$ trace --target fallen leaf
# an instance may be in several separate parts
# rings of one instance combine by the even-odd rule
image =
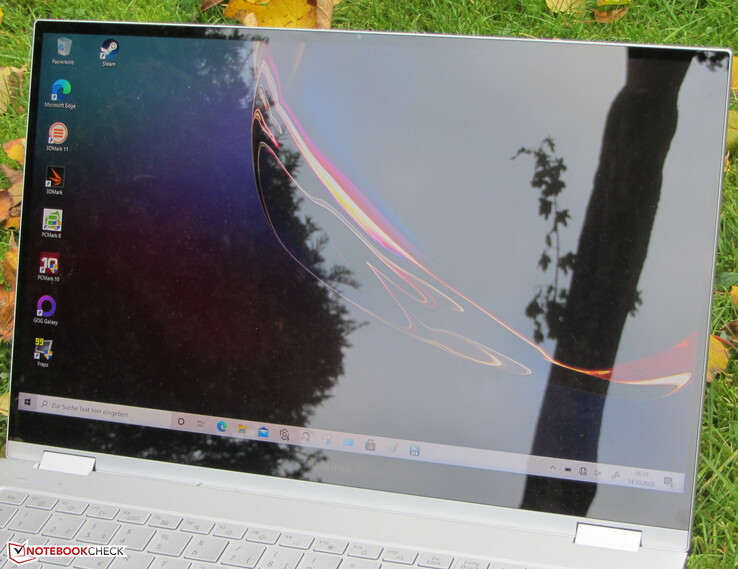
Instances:
[[[2,23],[3,15],[3,11],[1,6],[0,8],[0,23]]]
[[[723,341],[730,345],[735,349],[738,350],[738,320],[734,320],[723,325],[721,329],[721,334],[720,336]]]
[[[321,29],[330,29],[333,15],[333,6],[341,1],[339,0],[317,0],[316,28]]]
[[[582,11],[583,4],[585,4],[587,0],[546,0],[546,3],[551,12],[577,12]]]
[[[199,8],[203,11],[207,10],[223,2],[225,0],[203,0]]]
[[[8,157],[22,165],[24,161],[25,149],[25,138],[20,138],[3,144],[3,148],[5,151]]]
[[[738,154],[738,111],[729,110],[726,146],[728,154],[734,156]]]
[[[12,67],[0,67],[0,113],[4,113],[12,106],[19,107],[23,100],[21,87],[23,80],[23,76],[27,69],[27,64],[20,68]]]
[[[17,275],[18,259],[18,246],[12,235],[11,235],[8,249],[3,259],[0,263],[0,267],[6,284],[12,289],[15,287]]]
[[[631,2],[631,0],[598,0],[597,3],[598,6],[614,6],[627,4]]]
[[[0,168],[5,176],[7,178],[11,185],[8,191],[13,200],[13,205],[20,203],[22,195],[23,179],[23,171],[11,168],[5,164],[1,164]]]
[[[729,360],[729,349],[720,338],[711,334],[709,344],[708,358],[707,381],[709,382],[713,381],[718,374],[724,372]]]
[[[594,14],[595,20],[600,23],[611,23],[620,19],[624,17],[628,10],[628,6],[623,6],[623,7],[608,11],[593,10]]]
[[[9,412],[10,402],[10,393],[6,391],[0,398],[0,414],[8,416]]]
[[[231,0],[223,13],[226,18],[235,19],[239,21],[245,21],[249,13],[253,13],[260,27],[312,28],[316,27],[317,13],[317,0]]]
[[[11,216],[4,222],[3,227],[7,230],[19,230],[20,224],[20,215],[13,215],[13,213],[11,210]]]
[[[734,56],[733,59],[732,73],[731,82],[731,87],[734,97],[738,98],[738,56]]]
[[[735,286],[732,286],[729,293],[732,301],[737,308],[738,308],[738,286],[733,285]]]
[[[6,220],[10,217],[10,210],[13,206],[13,202],[12,198],[7,190],[0,190],[0,222],[4,222]]]

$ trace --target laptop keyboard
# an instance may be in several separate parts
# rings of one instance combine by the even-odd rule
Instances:
[[[16,567],[9,559],[6,542],[34,545],[107,546],[125,546],[126,557],[48,557],[22,564],[23,568],[76,569],[526,569],[522,566],[473,558],[455,557],[444,553],[415,550],[374,543],[355,542],[339,538],[244,524],[176,515],[126,507],[36,494],[6,488],[0,490],[0,569]]]

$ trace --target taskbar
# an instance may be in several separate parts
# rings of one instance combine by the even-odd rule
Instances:
[[[166,429],[268,443],[292,445],[319,450],[344,452],[406,460],[594,483],[673,493],[684,493],[686,474],[646,468],[554,458],[420,441],[416,441],[296,426],[153,409],[21,392],[18,401],[18,410],[40,413]]]

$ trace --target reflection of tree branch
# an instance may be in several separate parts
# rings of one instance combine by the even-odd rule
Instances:
[[[539,214],[546,220],[552,219],[552,225],[545,237],[545,248],[537,265],[543,272],[547,271],[552,262],[554,268],[553,283],[545,287],[539,287],[533,299],[525,309],[526,316],[534,320],[534,340],[538,343],[543,342],[544,338],[542,317],[548,329],[548,338],[554,339],[558,338],[568,290],[559,287],[560,274],[566,275],[574,268],[576,256],[573,252],[561,253],[560,227],[566,227],[570,216],[568,209],[560,209],[558,198],[566,185],[561,178],[566,168],[562,158],[555,157],[555,146],[552,138],[547,137],[537,149],[527,148],[520,148],[513,159],[523,154],[535,157],[535,169],[531,184],[533,188],[540,190],[539,205]]]

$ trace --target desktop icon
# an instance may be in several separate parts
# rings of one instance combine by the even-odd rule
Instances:
[[[56,307],[56,302],[52,297],[48,295],[44,295],[39,299],[37,303],[36,316],[43,317],[51,316],[55,313]]]
[[[43,213],[43,223],[42,227],[44,231],[61,232],[62,228],[62,209],[56,209],[44,208]]]
[[[57,275],[59,272],[59,252],[41,252],[40,259],[39,274],[52,275]]]
[[[64,167],[54,166],[48,166],[46,172],[45,187],[62,188],[64,187],[65,169]]]
[[[57,39],[57,50],[58,54],[62,56],[66,56],[70,55],[72,44],[72,40],[66,37],[62,37]]]
[[[216,426],[217,430],[220,432],[225,432],[227,429],[227,423],[224,421],[219,421]]]
[[[49,129],[48,142],[50,144],[62,144],[67,138],[68,134],[68,130],[65,124],[61,122],[56,122],[51,125]]]
[[[51,90],[51,100],[54,101],[62,102],[68,99],[69,94],[71,91],[71,85],[68,80],[62,79],[57,79],[53,84]]]
[[[103,42],[100,49],[100,60],[108,60],[112,59],[116,57],[119,51],[119,47],[117,41],[113,39],[108,39]]]
[[[258,429],[258,437],[263,438],[268,438],[269,436],[269,429],[265,427],[262,427]]]
[[[35,342],[34,359],[39,360],[50,360],[53,354],[52,349],[52,340],[45,340],[47,339],[36,337]]]

